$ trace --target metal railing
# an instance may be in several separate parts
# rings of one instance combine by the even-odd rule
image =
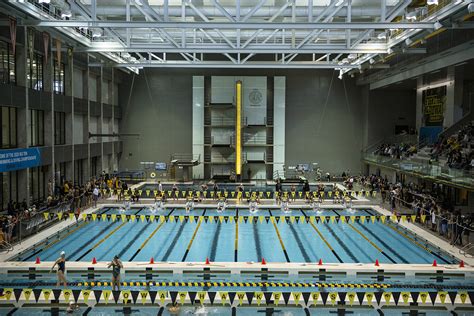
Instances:
[[[35,211],[29,211],[28,218],[25,219],[26,213],[21,214],[18,221],[13,229],[14,233],[13,240],[9,243],[13,245],[21,243],[23,239],[44,230],[49,227],[54,223],[58,221],[57,213],[64,213],[64,216],[68,216],[68,212],[76,211],[79,208],[83,208],[91,206],[92,200],[88,198],[84,193],[80,196],[71,198],[56,205],[48,207],[43,207]],[[49,213],[48,217],[43,216],[45,213]]]
[[[444,182],[471,190],[474,190],[474,175],[473,171],[461,170],[447,167],[435,162],[425,161],[427,162],[409,160],[405,159],[406,160],[397,159],[393,157],[376,155],[372,153],[363,153],[363,159],[368,163],[384,166],[391,169],[397,170],[420,177],[427,178],[440,182]]]

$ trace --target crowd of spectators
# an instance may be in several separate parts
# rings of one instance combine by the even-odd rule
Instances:
[[[20,202],[14,201],[10,201],[5,209],[0,214],[0,224],[1,228],[0,235],[0,243],[9,244],[18,239],[19,235],[19,226],[21,222],[26,223],[39,215],[42,220],[42,212],[52,212],[62,210],[79,214],[80,210],[96,203],[104,189],[111,189],[122,188],[124,184],[117,178],[103,172],[100,176],[92,178],[81,185],[75,185],[70,181],[66,180],[59,184],[58,183],[54,186],[51,180],[47,183],[47,198],[43,201],[37,201],[28,207],[26,200]]]
[[[440,157],[445,157],[447,161],[446,163],[448,167],[465,170],[474,169],[474,127],[471,123],[464,126],[454,135],[447,137],[440,137],[436,143],[433,146],[431,150],[431,159],[435,161],[439,161]]]
[[[473,222],[473,214],[462,214],[460,210],[456,210],[444,194],[443,185],[434,183],[432,187],[420,186],[414,183],[410,183],[406,184],[389,182],[387,178],[372,175],[358,177],[358,182],[363,186],[380,192],[382,203],[389,203],[391,210],[395,212],[403,208],[411,208],[417,216],[417,222],[423,225],[449,240],[452,244],[456,244],[462,246],[469,241],[469,234],[474,229]],[[425,220],[423,223],[422,216]]]
[[[402,159],[407,158],[413,155],[417,152],[417,149],[415,145],[406,143],[394,144],[387,143],[383,143],[375,150],[374,154],[398,159]]]

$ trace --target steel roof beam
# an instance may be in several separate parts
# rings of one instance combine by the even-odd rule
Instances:
[[[19,26],[56,27],[75,27],[98,28],[156,28],[165,29],[172,28],[179,29],[183,28],[190,29],[198,28],[207,29],[228,29],[232,30],[239,29],[302,29],[306,30],[347,29],[357,30],[376,29],[434,29],[435,22],[395,22],[391,23],[381,22],[335,22],[325,23],[281,22],[267,23],[247,22],[243,23],[239,22],[234,23],[230,22],[183,22],[127,21],[103,21],[99,20],[93,21],[61,20],[63,21],[39,20],[28,20],[19,21]]]

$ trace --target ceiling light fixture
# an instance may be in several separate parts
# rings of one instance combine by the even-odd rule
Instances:
[[[102,29],[98,28],[93,28],[92,30],[91,28],[92,36],[93,38],[97,38],[102,36],[103,34]]]
[[[406,46],[410,46],[413,42],[410,38],[407,38],[405,41]]]
[[[52,1],[50,0],[38,0],[38,3],[42,4],[40,3],[48,4]]]
[[[405,18],[410,21],[415,21],[417,19],[417,15],[416,11],[413,11],[406,13]]]
[[[383,33],[379,33],[377,36],[378,39],[381,40],[385,40],[387,37],[385,32],[381,32]]]
[[[427,5],[438,5],[438,0],[427,0]]]
[[[444,26],[438,21],[437,20],[434,24],[434,29],[437,30],[438,30]]]
[[[468,12],[470,13],[474,13],[474,3],[470,3],[472,4],[469,4],[467,8],[468,8]]]
[[[65,19],[66,18],[71,18],[72,16],[72,11],[70,10],[65,10],[61,12],[61,18]]]

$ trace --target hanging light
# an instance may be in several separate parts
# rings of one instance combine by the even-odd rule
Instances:
[[[381,32],[383,33],[379,33],[377,36],[378,39],[381,40],[385,40],[387,38],[386,33],[387,32]]]
[[[410,38],[407,38],[405,41],[406,46],[410,46],[413,42]]]
[[[427,0],[427,5],[438,5],[438,0]]]
[[[444,26],[438,21],[437,20],[434,24],[434,29],[437,30],[438,30]]]
[[[405,18],[408,20],[413,21],[417,19],[417,15],[416,11],[413,11],[406,13]]]
[[[61,12],[61,18],[63,19],[67,18],[71,18],[72,16],[72,11],[70,10],[65,10]]]
[[[98,28],[93,28],[92,30],[91,28],[92,37],[95,38],[101,37],[103,34],[102,29]]]
[[[38,3],[42,4],[40,3],[48,4],[52,1],[50,0],[38,0]]]

